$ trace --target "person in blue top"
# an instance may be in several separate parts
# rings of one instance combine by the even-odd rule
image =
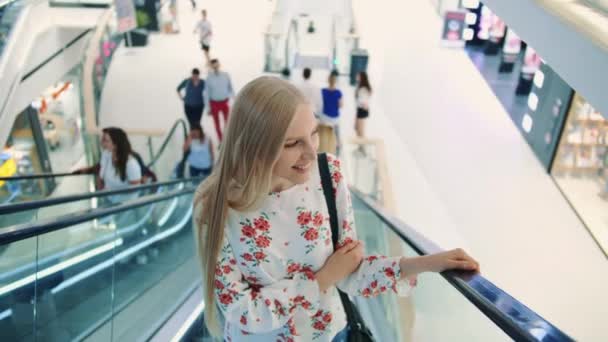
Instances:
[[[194,68],[191,73],[191,77],[184,80],[178,85],[177,90],[178,96],[184,103],[184,108],[186,116],[191,127],[200,126],[200,123],[205,105],[205,98],[204,94],[205,88],[205,81],[200,78],[200,71],[196,68]],[[185,89],[185,95],[181,91]]]
[[[323,113],[319,117],[322,123],[333,127],[336,136],[337,148],[337,154],[341,145],[340,141],[339,124],[340,109],[343,105],[343,96],[341,91],[336,86],[338,73],[336,71],[332,71],[328,78],[328,87],[321,89],[323,104]]]
[[[184,152],[187,156],[187,161],[189,165],[190,173],[191,178],[201,176],[206,177],[211,173],[214,161],[214,155],[212,141],[205,135],[201,126],[192,126],[190,133],[183,147]]]

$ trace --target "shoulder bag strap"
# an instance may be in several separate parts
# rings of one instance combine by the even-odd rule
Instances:
[[[326,155],[326,153],[318,154],[318,162],[324,195],[328,208],[330,219],[330,223],[332,234],[332,238],[334,250],[335,250],[338,243],[339,233],[337,211],[333,187],[333,186]],[[347,318],[347,322],[351,323],[356,321],[355,309],[347,294],[339,289],[338,290]]]

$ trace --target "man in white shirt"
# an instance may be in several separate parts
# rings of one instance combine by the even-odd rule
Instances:
[[[196,25],[194,32],[198,32],[199,36],[199,40],[201,45],[202,51],[203,49],[206,59],[207,63],[209,63],[210,57],[209,53],[210,49],[210,45],[212,37],[212,27],[211,23],[207,19],[207,12],[204,8],[202,11],[202,18]]]
[[[311,69],[306,67],[303,71],[303,81],[295,86],[299,87],[298,88],[312,104],[316,115],[320,114],[322,110],[322,102],[321,91],[320,87],[315,84],[310,80],[311,74]]]

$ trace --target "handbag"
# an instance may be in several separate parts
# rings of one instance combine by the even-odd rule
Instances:
[[[365,324],[356,306],[353,304],[348,295],[339,289],[337,289],[347,318],[347,323],[349,327],[347,341],[352,342],[375,342],[372,334]],[[332,242],[335,251],[339,236],[337,210],[334,192],[326,154],[322,153],[318,155],[318,162],[324,195],[327,205],[330,218],[330,223],[332,234]]]

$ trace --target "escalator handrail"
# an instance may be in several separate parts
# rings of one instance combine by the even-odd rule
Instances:
[[[6,245],[12,243],[45,234],[82,223],[110,215],[126,211],[175,198],[194,193],[197,187],[191,186],[186,188],[166,193],[146,196],[113,207],[89,209],[55,218],[50,218],[31,223],[21,224],[1,229],[0,232],[0,246]]]
[[[54,178],[74,176],[92,175],[87,173],[73,173],[67,172],[69,173],[49,173],[35,174],[23,175],[3,177],[0,177],[0,181],[12,181],[27,180],[45,178]]]
[[[182,127],[182,132],[185,140],[188,135],[188,130],[186,122],[182,119],[177,119],[168,133],[166,138],[156,154],[152,159],[147,165],[148,168],[150,168],[158,161],[168,145],[179,125]]]
[[[132,186],[125,188],[113,190],[102,190],[94,192],[88,192],[74,195],[70,195],[33,201],[16,203],[3,205],[0,205],[0,215],[11,214],[23,211],[36,209],[65,203],[85,200],[95,198],[99,198],[122,194],[143,190],[150,189],[182,183],[193,182],[201,180],[203,177],[194,177],[192,178],[188,178],[178,179],[170,181]]]
[[[499,288],[481,275],[464,272],[447,271],[440,273],[450,284],[473,304],[488,318],[496,324],[499,328],[516,341],[575,341],[571,337],[528,307]],[[359,199],[393,231],[398,235],[420,255],[425,255],[444,251],[412,228],[392,216],[367,196],[354,188],[351,188],[351,193]]]

